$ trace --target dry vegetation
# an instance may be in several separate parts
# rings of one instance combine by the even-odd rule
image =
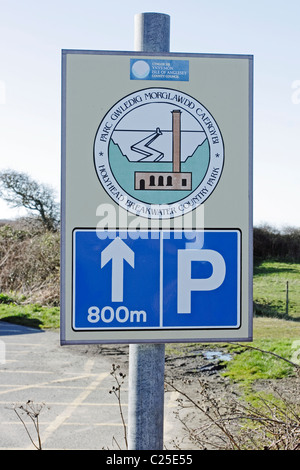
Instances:
[[[300,229],[291,227],[287,227],[281,230],[265,225],[264,225],[254,228],[253,238],[254,248],[254,257],[256,261],[266,260],[269,259],[278,260],[286,262],[300,262]]]
[[[216,394],[215,386],[212,382],[198,379],[198,387],[191,386],[192,380],[186,380],[179,389],[174,383],[167,383],[170,390],[174,390],[181,396],[178,400],[179,404],[177,415],[185,431],[185,436],[182,440],[174,439],[174,444],[179,450],[183,446],[192,444],[194,449],[208,450],[300,450],[299,380],[295,380],[294,384],[296,388],[295,394],[285,393],[274,388],[272,395],[264,393],[256,395],[255,401],[244,400],[231,390],[227,389],[229,384],[223,381],[223,394]],[[293,401],[296,396],[298,401]]]
[[[14,223],[4,224],[0,227],[0,292],[12,293],[19,298],[22,302],[34,303],[36,302],[44,305],[59,306],[60,247],[60,233],[48,231],[36,220],[32,219],[22,219]]]

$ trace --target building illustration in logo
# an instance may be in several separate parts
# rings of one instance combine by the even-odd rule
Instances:
[[[224,147],[221,133],[215,120],[206,108],[194,98],[182,92],[167,88],[149,88],[132,93],[118,101],[104,116],[96,133],[94,145],[94,164],[99,181],[106,192],[118,205],[133,213],[144,217],[163,218],[177,217],[193,210],[204,202],[212,193],[217,185],[222,173],[224,161]]]
[[[145,172],[135,172],[135,190],[156,190],[158,189],[163,190],[191,190],[192,186],[192,172],[181,172],[181,110],[172,110],[172,172],[153,172],[149,171]],[[158,136],[162,134],[161,130],[157,127],[155,135],[151,135],[149,140],[144,144],[147,148]],[[136,151],[141,151],[136,146],[132,146],[132,149]],[[164,156],[160,153],[160,157]]]

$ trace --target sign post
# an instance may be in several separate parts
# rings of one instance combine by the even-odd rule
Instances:
[[[129,348],[129,395],[128,418],[128,445],[130,450],[158,450],[163,449],[164,392],[165,343],[131,344]],[[135,46],[136,50],[148,52],[169,52],[170,36],[170,16],[156,13],[147,14],[136,14],[135,19]]]
[[[169,15],[146,13],[137,16],[136,42],[138,50],[130,52],[64,50],[62,54],[62,212],[61,239],[61,344],[123,343],[130,344],[129,403],[129,449],[162,449],[163,430],[164,344],[170,342],[211,342],[252,341],[252,107],[253,57],[248,55],[169,53]]]

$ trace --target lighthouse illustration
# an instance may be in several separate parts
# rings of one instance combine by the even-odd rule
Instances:
[[[134,184],[135,190],[192,190],[192,172],[181,172],[181,110],[172,110],[172,172],[155,172],[147,171],[143,172],[139,171],[135,172],[134,179]],[[131,147],[133,151],[138,152],[145,155],[144,162],[147,158],[147,149],[151,150],[151,154],[153,159],[153,150],[150,146],[155,139],[162,135],[161,129],[157,127],[156,131],[146,138]],[[155,161],[160,161],[164,155],[158,151]]]

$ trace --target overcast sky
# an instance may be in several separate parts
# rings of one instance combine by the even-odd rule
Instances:
[[[60,186],[61,63],[61,49],[115,50],[126,51],[134,50],[134,14],[150,11],[169,14],[171,18],[171,52],[254,54],[254,225],[265,223],[279,227],[287,226],[300,227],[299,195],[300,157],[300,30],[299,26],[300,10],[300,0],[225,0],[210,2],[195,0],[158,0],[117,0],[110,2],[99,0],[0,0],[0,170],[8,168],[27,172],[34,178],[55,188],[59,198]],[[0,201],[0,219],[13,217],[18,214]]]

